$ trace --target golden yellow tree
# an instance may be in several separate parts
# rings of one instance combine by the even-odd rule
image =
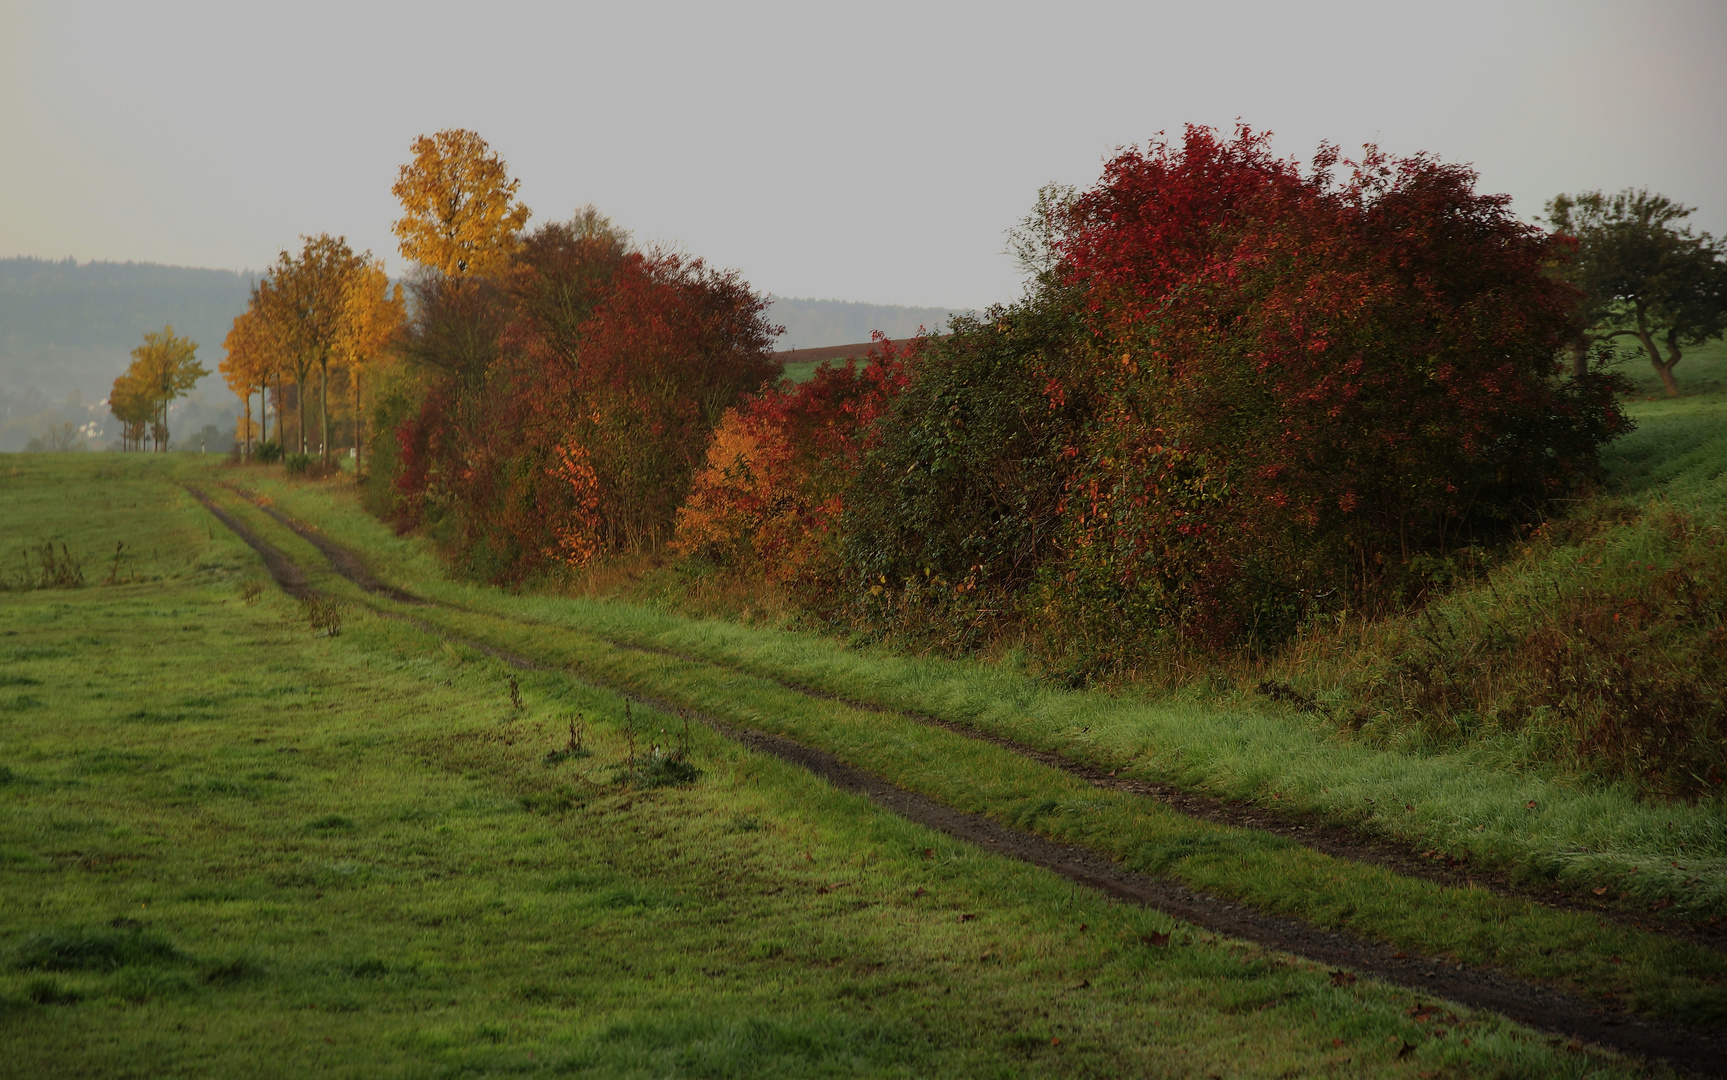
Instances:
[[[361,390],[363,370],[383,358],[405,322],[406,308],[401,284],[391,287],[381,261],[368,258],[350,275],[344,305],[344,316],[334,350],[338,361],[348,369],[353,386],[355,476],[360,476],[363,415]]]
[[[142,448],[149,422],[154,414],[154,407],[140,374],[140,365],[135,361],[127,371],[115,379],[109,397],[110,412],[122,423],[122,448]]]
[[[267,439],[267,389],[272,378],[277,378],[284,365],[283,349],[259,305],[259,291],[255,286],[248,308],[236,318],[224,341],[225,357],[218,367],[230,388],[244,402],[244,422],[237,434],[245,453],[249,458],[254,427],[251,414],[250,398],[254,389],[260,394],[260,440]]]
[[[492,275],[506,266],[531,211],[514,199],[520,181],[510,178],[504,161],[474,132],[463,129],[447,129],[430,136],[419,136],[412,144],[413,161],[402,166],[392,190],[405,212],[393,226],[403,256],[452,277]]]
[[[175,334],[170,323],[162,331],[145,333],[143,343],[132,350],[133,363],[127,373],[134,379],[151,406],[151,418],[156,430],[157,449],[165,451],[168,447],[168,408],[173,400],[185,394],[207,371],[195,358],[197,343]]]
[[[304,238],[303,250],[297,257],[283,250],[257,289],[259,310],[281,350],[286,367],[294,374],[299,404],[297,415],[299,453],[306,453],[304,390],[306,376],[315,368],[319,370],[323,461],[329,465],[330,438],[327,389],[329,364],[345,323],[350,280],[370,258],[369,252],[357,256],[342,237],[320,236]]]

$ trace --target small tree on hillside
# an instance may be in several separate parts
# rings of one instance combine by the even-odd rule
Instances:
[[[1680,393],[1673,372],[1685,349],[1727,333],[1727,266],[1720,243],[1707,232],[1695,232],[1680,223],[1695,211],[1666,197],[1643,189],[1628,189],[1610,197],[1597,192],[1556,196],[1547,206],[1549,224],[1559,233],[1575,237],[1578,250],[1565,275],[1584,293],[1584,317],[1588,327],[1583,345],[1625,336],[1638,340],[1670,397]]]
[[[189,339],[176,335],[169,324],[161,331],[146,334],[142,345],[131,351],[134,361],[132,368],[152,407],[151,419],[156,431],[157,450],[168,449],[168,409],[171,402],[189,391],[198,380],[209,373],[195,358],[197,345]]]
[[[135,362],[129,370],[115,379],[109,397],[110,411],[122,425],[122,449],[141,449],[154,408],[146,388],[139,376]]]

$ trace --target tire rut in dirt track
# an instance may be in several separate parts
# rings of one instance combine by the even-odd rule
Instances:
[[[187,485],[184,490],[208,510],[216,519],[253,549],[260,556],[272,578],[283,591],[296,599],[304,599],[317,594],[298,566],[277,548],[265,541],[214,502],[201,490]]]
[[[1083,779],[1094,786],[1153,800],[1185,816],[1215,824],[1270,833],[1335,858],[1382,866],[1399,874],[1457,887],[1481,887],[1505,897],[1609,919],[1640,931],[1667,936],[1727,952],[1727,925],[1705,926],[1675,918],[1631,913],[1600,902],[1591,902],[1563,889],[1536,889],[1513,881],[1507,874],[1440,857],[1366,833],[1296,815],[1271,814],[1254,807],[1152,781],[1124,777],[1012,739],[932,715],[843,696],[776,675],[660,647],[610,638],[590,630],[586,631],[616,647],[759,678],[801,695],[883,715],[897,716],[987,743]],[[489,613],[446,602],[428,600],[377,579],[358,555],[313,527],[236,488],[229,488],[320,550],[336,571],[362,589],[406,604],[441,608],[532,625],[556,626],[545,621]]]
[[[721,736],[804,769],[899,816],[996,854],[1043,868],[1121,901],[1160,910],[1195,926],[1319,963],[1374,976],[1382,981],[1501,1014],[1526,1025],[1706,1075],[1727,1076],[1727,1036],[1623,1015],[1603,1015],[1587,1000],[1495,970],[1463,967],[1437,958],[1407,955],[1385,944],[1258,911],[1166,881],[1132,873],[1099,854],[1003,826],[983,816],[958,810],[850,765],[831,754],[779,736],[743,728],[668,701],[630,691],[573,668],[543,663],[479,641],[453,635],[423,620],[375,608],[379,616],[405,622],[433,636],[470,647],[519,669],[554,672],[660,711],[701,722]],[[292,562],[198,492],[188,489],[225,525],[258,551],[280,586],[291,595],[305,595],[305,577]],[[291,581],[304,591],[294,594]]]

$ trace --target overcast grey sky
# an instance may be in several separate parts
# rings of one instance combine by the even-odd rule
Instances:
[[[0,253],[258,269],[303,232],[336,232],[402,266],[388,228],[397,211],[388,189],[414,135],[450,126],[476,129],[507,159],[539,221],[592,201],[644,240],[673,243],[778,294],[971,308],[1014,296],[1019,276],[1001,248],[1043,182],[1091,183],[1110,150],[1192,122],[1271,129],[1279,153],[1307,158],[1321,139],[1471,162],[1527,216],[1555,192],[1646,185],[1699,207],[1696,224],[1727,233],[1727,2],[1708,0],[1373,3],[999,3],[703,4],[35,3],[0,1]]]

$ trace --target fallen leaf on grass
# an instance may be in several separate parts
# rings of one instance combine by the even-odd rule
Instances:
[[[820,886],[817,890],[817,894],[826,894],[838,889],[849,886],[853,883],[847,881],[844,881]]]
[[[1393,954],[1393,959],[1408,959],[1409,953],[1400,951]]]
[[[958,921],[962,923],[968,922],[974,920],[978,917],[975,913],[961,913],[958,917]]]
[[[1414,1044],[1411,1044],[1405,1041],[1396,1055],[1397,1060],[1403,1060],[1416,1048]]]
[[[1144,944],[1151,947],[1168,947],[1170,940],[1170,933],[1159,933],[1155,931],[1146,935],[1141,935],[1140,941]]]
[[[1345,970],[1330,971],[1331,986],[1345,986],[1352,985],[1358,981],[1358,976],[1353,972]]]
[[[1608,890],[1606,886],[1602,886],[1592,890],[1594,895],[1601,896],[1605,894]]]

